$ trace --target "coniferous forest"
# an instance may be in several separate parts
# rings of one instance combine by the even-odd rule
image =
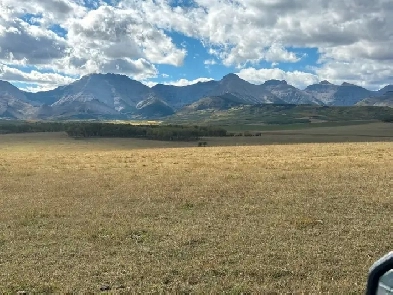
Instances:
[[[141,138],[157,140],[174,141],[188,141],[197,140],[201,137],[211,136],[220,137],[227,135],[227,131],[223,128],[211,126],[197,126],[175,125],[138,125],[91,122],[10,122],[0,123],[0,134],[15,133],[40,132],[59,132],[64,131],[71,137],[77,138],[98,137],[106,137]]]

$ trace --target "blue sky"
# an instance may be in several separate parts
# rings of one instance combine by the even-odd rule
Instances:
[[[193,0],[56,0],[1,0],[0,7],[2,14],[0,18],[0,79],[9,81],[20,88],[31,91],[45,90],[69,83],[87,74],[112,72],[127,75],[148,85],[159,83],[178,85],[186,85],[210,79],[220,80],[227,73],[235,73],[251,83],[260,84],[270,79],[284,79],[300,89],[325,79],[337,84],[347,82],[363,86],[370,89],[378,89],[388,84],[393,84],[393,52],[388,48],[393,48],[393,33],[389,28],[393,27],[393,3],[384,0],[343,2],[339,0],[331,0],[328,5],[322,0],[316,0],[306,5],[303,0]]]

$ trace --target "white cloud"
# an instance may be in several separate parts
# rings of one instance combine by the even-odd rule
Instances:
[[[214,80],[210,78],[200,78],[193,80],[181,79],[174,81],[163,82],[159,84],[167,85],[178,86],[186,86],[196,84],[199,82],[206,82]],[[149,87],[152,87],[160,83],[157,82],[145,80],[143,81],[141,81],[141,82]]]
[[[27,83],[26,82],[25,86],[18,88],[20,89],[27,92],[35,93],[45,91],[49,91],[54,89],[57,87],[47,85],[43,85],[39,84],[40,85]]]
[[[393,45],[393,2],[389,0],[352,0],[348,1],[336,0],[327,1],[317,0],[307,3],[302,0],[253,0],[225,1],[195,0],[196,7],[180,8],[182,7],[171,8],[166,1],[154,1],[150,0],[142,1],[129,0],[121,2],[123,6],[138,6],[145,13],[148,20],[163,28],[180,32],[192,37],[202,40],[210,53],[221,60],[224,65],[234,65],[241,68],[249,63],[254,64],[264,60],[274,63],[289,62],[297,63],[300,57],[289,51],[288,48],[317,48],[320,53],[328,58],[327,68],[334,67],[335,62],[350,59],[350,65],[356,68],[361,67],[364,60],[378,68],[379,59],[392,64],[393,58],[391,49]],[[377,83],[372,76],[368,76],[367,84]],[[358,74],[356,80],[360,83],[363,76]],[[385,77],[384,82],[391,82],[391,77]],[[342,73],[351,70],[342,67]],[[335,76],[331,79],[339,78]]]
[[[141,83],[142,83],[147,86],[150,87],[152,87],[158,84],[157,82],[149,81],[142,80]]]
[[[181,86],[186,86],[196,84],[199,82],[204,82],[211,81],[214,79],[208,78],[197,78],[199,79],[190,80],[184,79],[180,79],[176,81],[173,81],[162,83],[166,85]]]
[[[285,62],[294,63],[298,62],[301,58],[297,57],[295,53],[287,51],[282,45],[275,43],[267,50],[264,56],[266,61],[267,61],[275,63],[280,62]]]
[[[316,69],[315,70],[321,81],[322,80],[328,80],[335,84],[340,84],[344,82],[347,82],[361,86],[371,90],[377,90],[393,82],[393,63],[374,62],[369,60],[361,59],[362,60],[349,62],[343,61],[331,61]]]
[[[33,83],[43,85],[50,87],[54,87],[58,85],[63,85],[71,83],[76,80],[75,79],[55,73],[42,73],[35,70],[32,70],[28,72],[25,72],[15,68],[9,67],[6,65],[0,65],[0,79],[14,82],[16,81],[20,82]]]
[[[66,41],[51,31],[41,27],[31,25],[19,19],[15,19],[8,22],[0,18],[0,59],[4,62],[18,64],[30,64],[35,65],[51,63],[53,59],[58,59],[64,57],[67,45]]]
[[[50,70],[65,75],[81,75],[97,72],[108,72],[126,74],[137,80],[156,77],[158,72],[154,64],[167,64],[177,66],[181,66],[186,55],[186,49],[176,45],[162,30],[146,20],[142,12],[135,8],[123,9],[108,5],[101,1],[95,2],[97,8],[87,9],[82,0],[52,0],[48,1],[30,0],[0,0],[0,9],[5,12],[0,17],[0,62],[10,66],[17,65],[32,66],[39,70]],[[51,25],[55,25],[66,32],[65,36],[56,34]],[[35,22],[21,19],[26,12],[34,16]]]
[[[319,79],[317,75],[311,73],[296,71],[291,72],[289,71],[284,71],[278,68],[268,69],[263,69],[248,68],[240,70],[237,74],[239,77],[251,83],[256,84],[263,84],[265,81],[273,79],[280,80],[286,80],[289,84],[302,89],[309,85],[317,83]]]
[[[217,63],[217,61],[213,59],[207,59],[209,60],[205,60],[204,63],[206,65],[216,65]]]
[[[0,0],[0,62],[11,67],[17,65],[32,65],[37,69],[49,69],[60,75],[79,75],[95,72],[109,71],[128,75],[133,78],[143,80],[159,76],[156,65],[163,64],[181,67],[188,52],[183,44],[176,44],[168,32],[175,32],[200,40],[212,57],[200,62],[208,66],[216,63],[239,68],[240,72],[252,79],[250,72],[255,71],[260,80],[267,74],[282,75],[301,84],[298,77],[305,78],[303,85],[314,79],[328,79],[333,82],[345,80],[357,84],[372,87],[392,83],[393,79],[393,2],[389,0],[315,0],[306,2],[302,0],[202,0],[184,1],[192,5],[172,7],[174,1],[164,0],[120,0],[112,1],[90,0],[91,8],[86,8],[84,0]],[[311,74],[293,71],[287,73],[277,68],[260,70],[254,70],[262,61],[271,63],[276,67],[282,63],[293,63],[293,69],[302,58],[302,54],[294,54],[310,47],[317,49],[320,56],[320,63]],[[34,22],[21,19],[25,13],[33,14]],[[64,30],[65,35],[53,33],[53,25]]]
[[[139,11],[131,9],[120,9],[108,6],[101,6],[96,10],[90,11],[84,18],[75,20],[71,23],[68,33],[68,38],[74,49],[73,53],[79,57],[83,57],[90,56],[93,52],[94,56],[103,55],[109,58],[129,58],[133,59],[144,58],[152,63],[161,64],[168,64],[178,66],[182,65],[186,52],[184,48],[177,48],[170,38],[159,29],[146,22]]]

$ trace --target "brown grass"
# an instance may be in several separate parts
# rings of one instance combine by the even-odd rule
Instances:
[[[75,141],[62,136],[47,135],[14,135],[0,136],[0,292],[26,291],[37,292],[99,291],[100,286],[109,285],[113,290],[143,292],[155,291],[182,292],[305,292],[360,293],[364,290],[367,271],[372,262],[391,249],[391,231],[393,211],[393,143],[363,143],[307,144],[275,146],[142,149],[138,140],[113,140]]]

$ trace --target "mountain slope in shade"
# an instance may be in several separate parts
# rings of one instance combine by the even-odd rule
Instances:
[[[8,82],[0,80],[0,98],[5,98],[5,97],[9,98],[11,97],[17,100],[19,100],[24,102],[28,102],[28,100],[25,94],[25,93],[20,90],[15,86]]]
[[[378,91],[378,95],[383,95],[387,92],[392,92],[393,90],[393,85],[388,85],[384,87]]]
[[[241,79],[236,74],[229,74],[224,76],[222,80],[218,81],[199,82],[192,85],[179,87],[159,84],[153,87],[152,90],[160,97],[175,109],[180,109],[197,101],[202,98],[212,96],[220,96],[226,94],[231,94],[241,99],[246,103],[250,104],[273,103],[286,103],[280,99],[265,88],[258,85],[255,85]]]
[[[4,81],[0,81],[0,117],[6,118],[19,119],[30,118],[34,117],[36,112],[37,108],[30,103],[22,91],[21,91],[16,87],[9,83]]]
[[[318,84],[311,85],[306,88],[304,92],[310,94],[320,101],[325,105],[340,106],[349,106],[354,105],[358,102],[368,97],[376,96],[376,93],[359,86],[347,83],[344,83],[340,86],[332,84],[327,81],[323,81]]]
[[[375,95],[375,93],[364,88],[359,86],[347,83],[343,83],[337,90],[334,95],[333,105],[338,106],[350,106],[354,105],[360,101],[364,99]]]
[[[152,87],[152,91],[155,93],[171,106],[175,109],[179,109],[196,101],[212,92],[215,87],[217,87],[218,81],[208,81],[206,82],[199,82],[195,84],[181,87],[177,86],[158,84]]]
[[[32,103],[36,105],[51,105],[57,101],[64,96],[69,86],[69,85],[65,86],[61,86],[54,89],[55,90],[36,92],[38,93],[23,92],[27,99]]]
[[[260,85],[255,85],[248,82],[239,78],[236,74],[229,74],[223,77],[223,78],[209,94],[209,96],[218,96],[229,93],[241,99],[246,103],[251,104],[279,104],[286,103]]]
[[[281,80],[269,80],[262,84],[266,89],[286,103],[291,104],[324,104],[320,101],[310,93],[305,92],[300,90],[293,86],[287,84],[286,80],[279,81]]]
[[[211,96],[205,97],[199,100],[188,106],[185,106],[180,112],[191,112],[201,110],[211,109],[218,110],[226,110],[238,106],[246,104],[246,102],[240,98],[236,96],[228,93],[218,96]]]
[[[152,96],[140,102],[136,105],[136,113],[140,116],[144,118],[158,118],[167,116],[175,114],[174,113],[174,109],[167,104],[167,103],[160,99],[155,96]]]
[[[357,103],[358,106],[385,106],[392,107],[393,109],[393,91],[389,91],[384,94],[385,95],[368,98],[367,98]]]

